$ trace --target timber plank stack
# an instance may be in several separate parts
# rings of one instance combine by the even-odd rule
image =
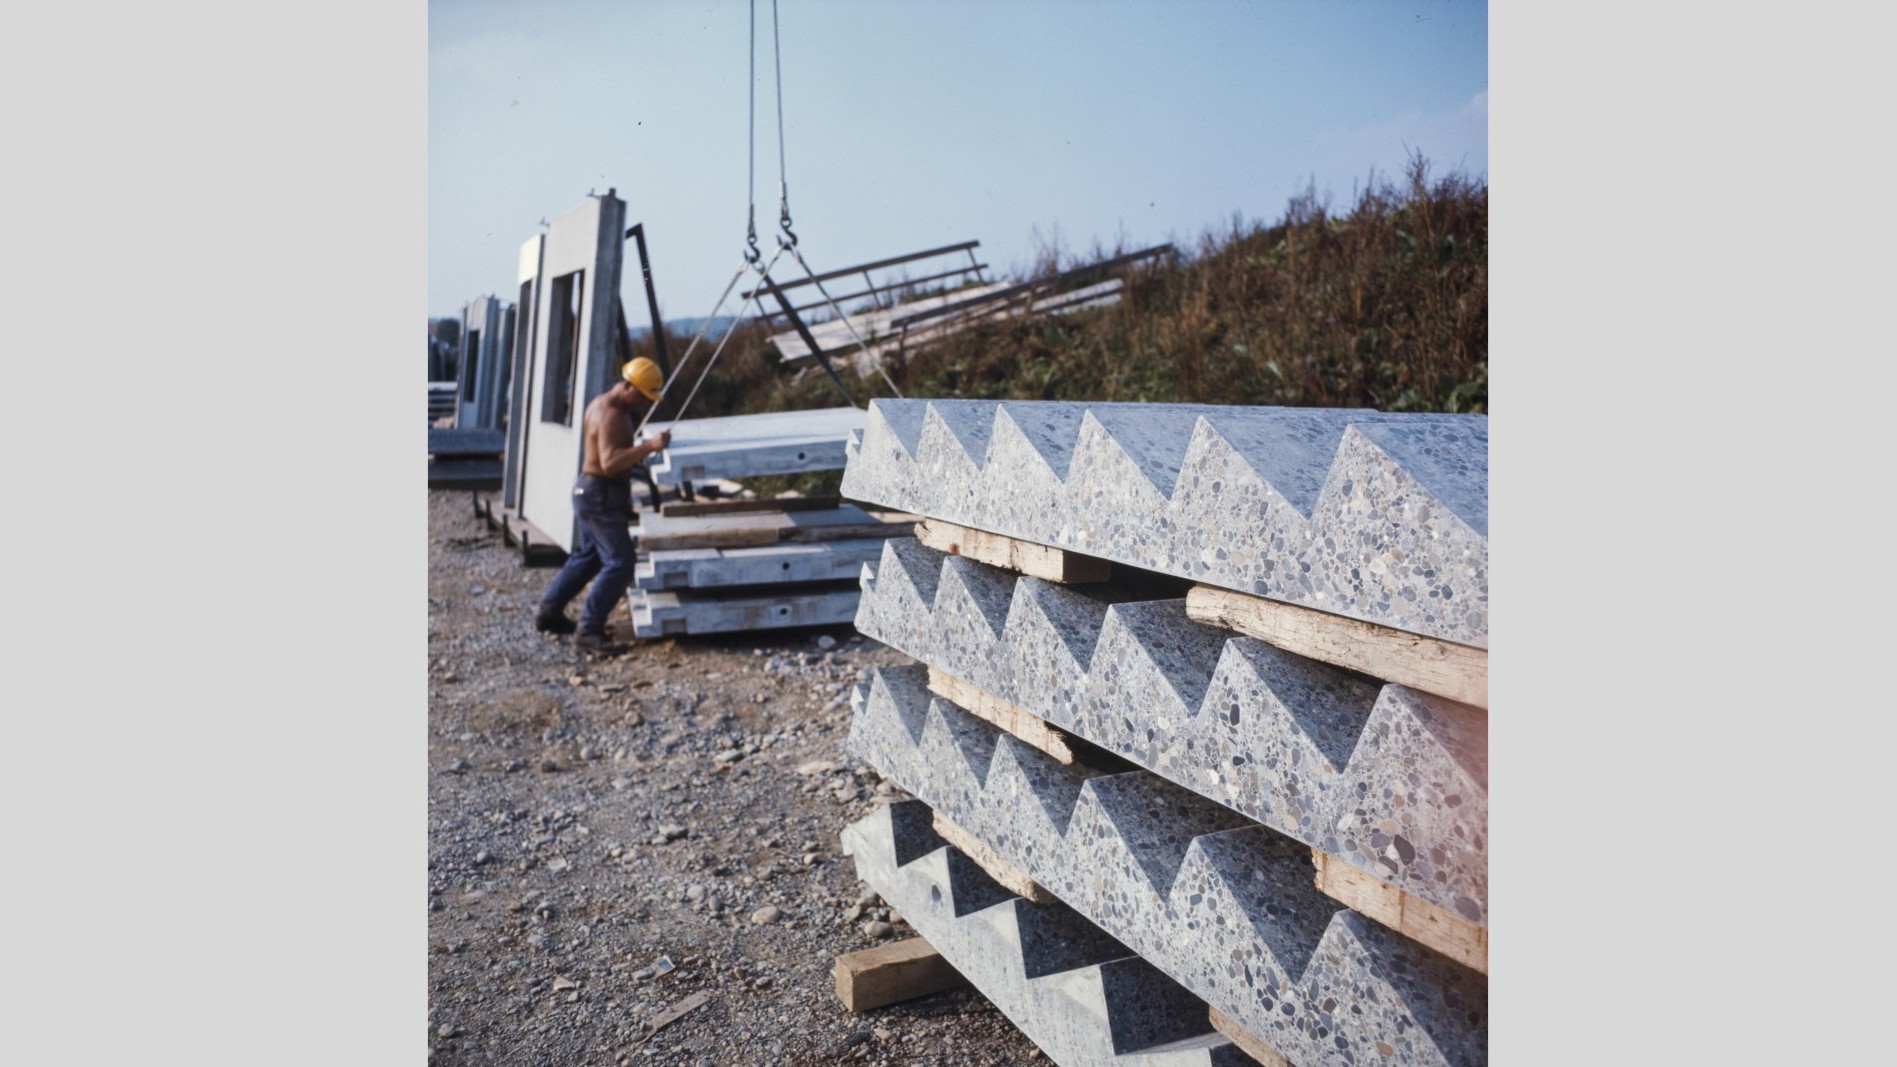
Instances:
[[[1155,1002],[1196,1013],[1191,1039],[1261,1063],[1482,1065],[1487,1055],[1486,418],[1331,410],[1162,405],[877,400],[850,445],[843,496],[920,516],[917,539],[890,540],[862,573],[857,629],[915,658],[915,666],[878,669],[854,695],[850,748],[918,799],[908,845],[885,845],[895,829],[858,824],[844,834],[864,879],[893,903],[913,878],[936,883],[964,867],[980,872],[1011,908],[1064,907],[1147,968]],[[1011,996],[1026,1012],[1054,1010],[1012,989],[1009,967],[969,957],[1003,950],[950,934],[973,917],[965,905],[933,932],[920,905],[897,904],[922,935],[992,1000]],[[1059,1063],[1120,1062],[1083,1041],[1041,1042],[1049,1023],[1002,1008]]]

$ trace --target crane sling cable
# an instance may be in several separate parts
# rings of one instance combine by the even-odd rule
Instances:
[[[681,360],[679,371],[662,386],[659,398],[651,403],[635,429],[635,437],[642,431],[658,410],[674,384],[681,378],[692,351],[708,332],[715,317],[747,268],[765,274],[781,255],[781,250],[762,269],[749,262],[741,266],[702,327],[698,336]],[[681,421],[700,387],[749,310],[755,304],[761,309],[758,292],[754,291],[744,302],[707,360],[703,369],[677,412],[670,421]]]
[[[781,71],[781,44],[776,0],[772,0],[773,57],[775,78],[778,142],[780,162],[780,212],[779,225],[782,232],[778,237],[779,249],[790,251],[831,310],[843,323],[861,352],[868,352],[868,346],[849,317],[838,306],[798,248],[798,239],[792,228],[792,220],[789,209]],[[776,294],[814,356],[847,398],[849,394],[808,330],[803,328],[781,294]],[[904,395],[885,371],[878,355],[869,352],[872,364],[898,399]],[[752,0],[752,52],[755,57],[755,12],[756,0]]]
[[[778,256],[773,256],[771,263],[759,269],[760,252],[755,229],[755,0],[751,2],[750,88],[747,151],[747,235],[743,260],[681,360],[679,370],[663,384],[659,397],[649,406],[635,429],[635,436],[646,427],[675,383],[681,378],[692,354],[707,335],[717,315],[748,267],[767,275]],[[672,421],[681,421],[696,393],[750,307],[755,303],[762,309],[754,291],[742,306],[716,347]]]
[[[747,267],[758,272],[766,288],[754,288],[708,359],[672,421],[680,421],[739,324],[754,305],[762,312],[761,295],[766,289],[776,291],[768,273],[786,249],[792,252],[808,274],[814,274],[795,247],[796,237],[790,228],[785,180],[781,87],[781,56],[778,66],[778,102],[780,165],[780,224],[790,237],[788,244],[780,236],[778,250],[768,263],[760,267],[761,252],[757,244],[755,224],[755,0],[750,3],[750,89],[748,105],[747,170],[747,220],[746,249],[741,264],[680,361],[680,369],[661,388],[660,396],[650,405],[635,430],[635,436],[647,426],[684,369]],[[814,343],[811,349],[852,407],[857,405]],[[773,0],[774,48],[776,44],[776,8]],[[836,303],[823,293],[833,309]]]

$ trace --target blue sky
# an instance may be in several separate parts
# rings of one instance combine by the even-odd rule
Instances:
[[[784,156],[795,228],[810,265],[820,271],[966,240],[980,240],[982,259],[1003,272],[1020,272],[1051,242],[1068,251],[1195,241],[1234,217],[1271,222],[1309,182],[1343,209],[1370,173],[1399,176],[1408,151],[1421,151],[1437,168],[1487,176],[1488,162],[1488,5],[1461,0],[1105,2],[781,0],[777,10],[783,67]],[[517,251],[539,223],[612,186],[645,226],[659,298],[668,319],[708,314],[738,264],[746,229],[750,5],[743,0],[510,3],[435,0],[428,5],[428,314],[453,315],[474,296],[512,291]],[[755,168],[759,241],[769,252],[776,223],[779,153],[770,0],[758,0]],[[631,307],[644,307],[634,274],[625,290]]]

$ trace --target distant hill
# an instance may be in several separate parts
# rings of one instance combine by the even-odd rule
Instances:
[[[719,316],[712,318],[698,317],[667,320],[666,325],[671,334],[694,336],[710,321],[711,327],[708,336],[713,339],[720,337],[736,320],[736,316]],[[631,337],[636,340],[646,338],[651,333],[649,325],[633,325],[629,323],[628,327]]]

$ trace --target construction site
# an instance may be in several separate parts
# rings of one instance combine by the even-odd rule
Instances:
[[[510,290],[471,295],[456,319],[430,323],[428,391],[428,1042],[432,1064],[1117,1064],[1476,1067],[1489,1062],[1487,186],[1458,173],[1434,180],[1418,157],[1404,187],[1372,185],[1346,213],[1295,200],[1282,221],[1189,248],[1166,242],[999,270],[966,234],[844,266],[821,263],[795,230],[781,175],[776,232],[753,226],[719,304],[685,330],[661,314],[646,218],[612,187],[557,206],[519,243]],[[570,578],[612,598],[601,632],[596,602],[550,591]],[[628,486],[629,509],[600,511],[590,485]]]

